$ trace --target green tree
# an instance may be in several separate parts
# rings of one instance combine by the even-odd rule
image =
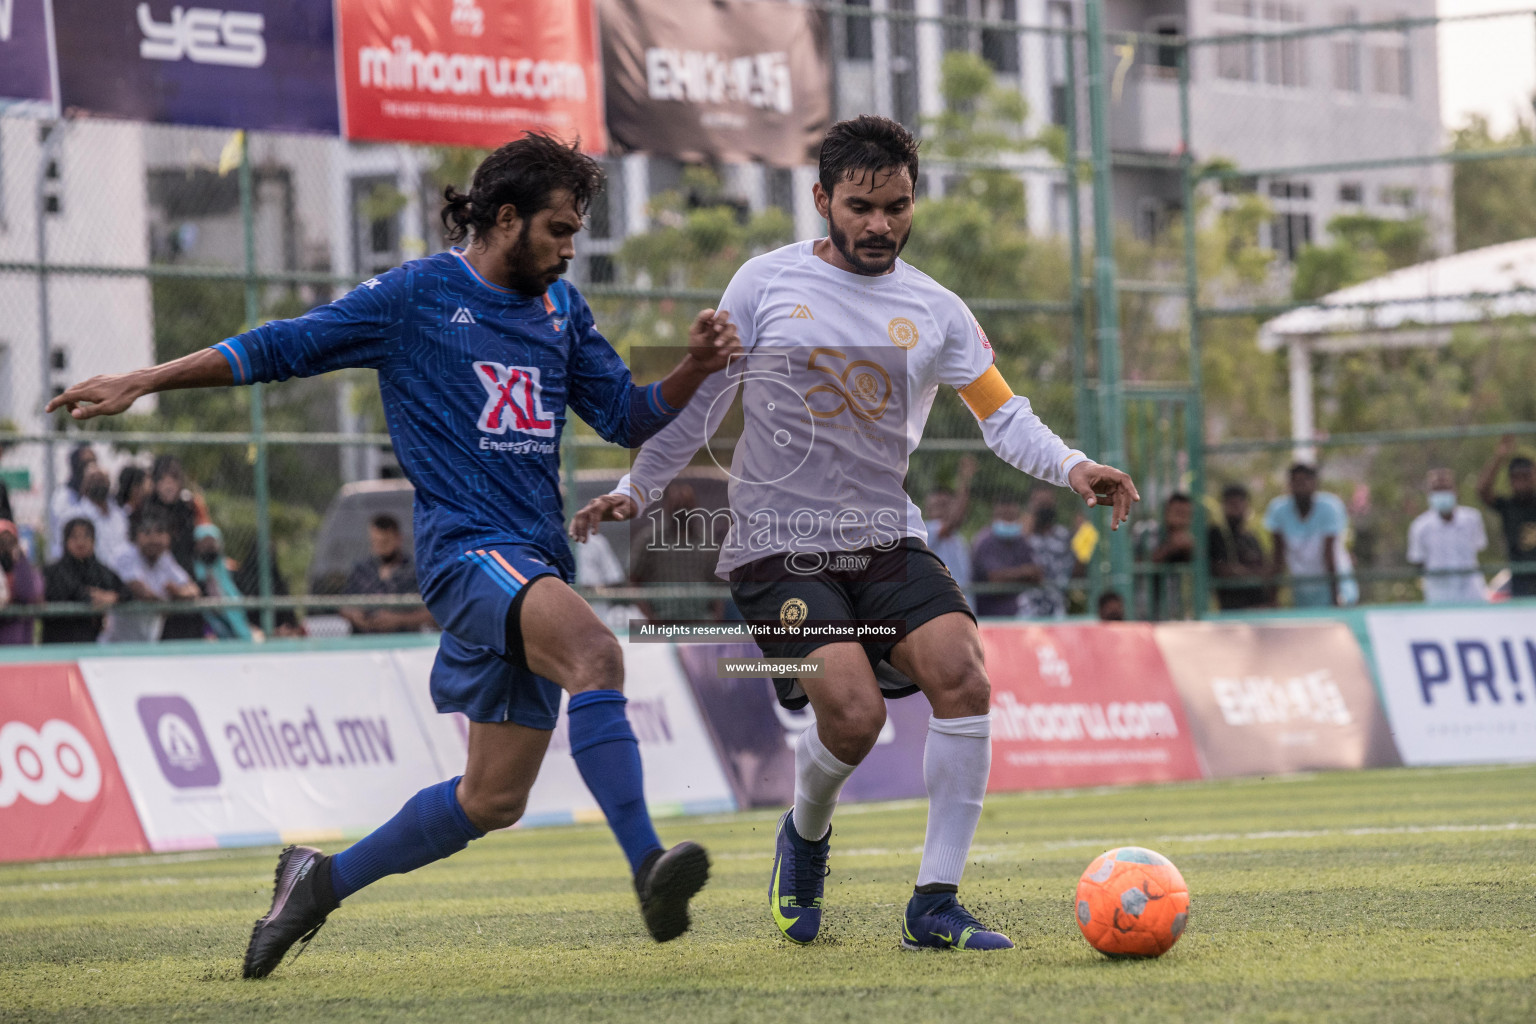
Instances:
[[[1536,236],[1536,158],[1523,157],[1479,160],[1458,163],[1454,166],[1453,193],[1456,244],[1459,252]],[[1536,145],[1536,130],[1529,119],[1524,119],[1506,135],[1495,137],[1485,117],[1473,114],[1465,124],[1453,133],[1453,150],[1464,152]]]
[[[1306,246],[1298,255],[1292,286],[1292,297],[1303,300],[1318,298],[1336,290],[1433,257],[1425,218],[1387,219],[1361,214],[1335,216],[1326,227],[1333,240],[1331,244]]]

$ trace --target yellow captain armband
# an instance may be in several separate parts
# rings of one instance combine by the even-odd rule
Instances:
[[[987,419],[1013,397],[1014,393],[995,366],[991,366],[982,374],[972,382],[956,390],[979,421]]]

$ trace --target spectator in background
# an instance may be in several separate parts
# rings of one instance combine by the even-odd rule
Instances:
[[[216,525],[209,523],[194,527],[194,565],[192,575],[202,597],[213,598],[239,598],[243,596],[231,573],[231,564],[224,554],[222,533]],[[252,640],[252,633],[243,608],[204,611],[203,617],[208,631],[216,639]]]
[[[940,559],[962,591],[969,591],[971,583],[971,558],[970,545],[960,531],[969,511],[969,488],[976,470],[976,461],[971,455],[965,455],[960,459],[956,474],[954,489],[940,486],[933,489],[928,494],[925,518],[928,546]]]
[[[44,588],[40,575],[27,557],[16,525],[8,519],[0,519],[0,606],[9,605],[11,609],[37,604],[43,600]],[[0,617],[0,645],[31,645],[34,637],[34,620],[31,616]]]
[[[131,595],[120,577],[96,558],[94,546],[94,525],[84,518],[67,521],[63,529],[65,555],[45,569],[45,599],[50,602],[70,602],[89,603],[104,612],[122,600],[131,600]],[[91,643],[97,640],[103,629],[103,616],[43,617],[41,638],[43,643]]]
[[[392,515],[382,513],[372,517],[368,525],[371,557],[357,563],[348,578],[344,593],[377,596],[402,595],[420,595],[414,561],[405,550],[399,521]],[[411,632],[433,627],[435,623],[427,609],[422,608],[380,608],[372,609],[342,608],[341,614],[356,633],[388,633]]]
[[[1347,570],[1340,557],[1348,524],[1343,502],[1336,495],[1318,491],[1318,473],[1312,465],[1298,463],[1291,466],[1288,475],[1290,493],[1273,499],[1266,510],[1264,524],[1274,537],[1274,565],[1276,573],[1291,575],[1292,604],[1296,607],[1327,607],[1341,604],[1341,578]]]
[[[69,471],[65,482],[56,489],[50,500],[48,521],[50,542],[49,557],[58,558],[62,551],[62,525],[75,517],[75,509],[80,500],[80,491],[86,469],[97,464],[97,457],[91,444],[82,442],[71,449],[68,457]]]
[[[1125,620],[1125,606],[1123,596],[1113,590],[1106,590],[1100,594],[1097,603],[1097,612],[1099,621],[1116,622]]]
[[[974,599],[977,616],[1014,618],[1019,614],[1019,596],[1025,585],[1039,583],[1044,577],[1043,569],[1034,562],[1030,544],[1026,538],[1018,501],[1009,496],[994,499],[991,522],[977,534],[971,552],[971,570],[973,583],[1008,583],[1017,585],[1002,592],[978,593]]]
[[[1425,602],[1430,604],[1483,602],[1487,600],[1486,583],[1478,567],[1478,554],[1488,545],[1481,513],[1457,502],[1454,473],[1447,467],[1431,469],[1426,478],[1429,508],[1413,520],[1408,531],[1407,560],[1426,573],[1422,580]]]
[[[8,486],[4,479],[0,476],[0,519],[9,520],[14,520]],[[10,421],[0,421],[0,430],[15,430],[15,424]],[[0,459],[2,459],[8,450],[8,445],[0,443]]]
[[[174,455],[160,455],[154,461],[150,472],[152,489],[140,504],[137,515],[154,514],[163,520],[168,530],[171,556],[189,578],[194,568],[193,550],[195,545],[193,534],[196,525],[210,520],[199,501],[188,487],[184,469]],[[161,627],[161,638],[166,640],[187,639],[202,639],[206,626],[203,615],[181,613],[166,616]]]
[[[77,518],[88,518],[95,528],[97,554],[105,563],[113,564],[130,545],[128,516],[112,501],[109,475],[98,465],[92,462],[84,471],[81,479],[78,500],[69,507],[64,522]],[[60,536],[55,543],[58,556],[62,556],[64,542]]]
[[[134,600],[140,602],[168,602],[194,599],[200,596],[199,588],[169,552],[171,537],[167,523],[157,511],[147,508],[139,517],[133,528],[133,543],[114,567]],[[155,642],[163,637],[164,617],[154,612],[135,611],[130,613],[116,612],[109,618],[105,635],[106,642]]]
[[[1071,530],[1058,522],[1057,495],[1054,488],[1038,487],[1030,494],[1029,521],[1025,536],[1030,550],[1031,562],[1040,569],[1039,579],[1019,595],[1019,613],[1022,617],[1036,619],[1059,619],[1065,617],[1067,610],[1067,588],[1079,563],[1071,547]]]
[[[1510,593],[1512,597],[1536,597],[1536,563],[1536,538],[1536,463],[1523,456],[1511,457],[1515,449],[1515,438],[1510,434],[1501,439],[1493,457],[1480,474],[1477,490],[1480,499],[1499,516],[1506,543],[1508,557],[1513,567],[1527,562],[1526,569],[1512,568]],[[1507,459],[1508,463],[1508,478],[1511,493],[1507,496],[1495,495],[1496,476]]]
[[[1214,592],[1221,611],[1230,611],[1273,606],[1274,600],[1273,586],[1269,576],[1268,560],[1261,539],[1250,527],[1251,497],[1247,487],[1236,483],[1225,486],[1221,494],[1221,516],[1208,527],[1208,553],[1211,574],[1219,582]]]
[[[715,536],[716,517],[700,507],[692,484],[674,480],[664,490],[658,511],[647,515],[647,527],[635,530],[630,556],[630,579],[637,583],[670,584],[721,583],[715,572],[719,557],[720,537]],[[722,616],[723,600],[709,597],[652,598],[640,604],[650,621],[719,620]],[[721,522],[727,521],[722,513]]]
[[[626,572],[611,544],[599,530],[593,530],[586,543],[571,545],[576,568],[574,584],[600,591],[629,582]],[[595,614],[612,630],[621,636],[627,636],[629,618],[646,618],[642,609],[632,604],[620,602],[616,603],[593,597],[588,600]]]
[[[258,555],[254,541],[245,559],[232,565],[233,580],[241,595],[247,597],[261,597],[261,585]],[[307,628],[299,621],[296,611],[291,608],[275,609],[273,623],[275,637],[292,638],[307,636]],[[271,575],[273,597],[288,597],[291,592],[285,578],[274,563]],[[244,613],[254,638],[265,637],[261,629],[262,619],[261,609],[251,608]]]
[[[151,492],[151,482],[148,473],[140,466],[130,463],[121,470],[118,477],[115,500],[119,508],[131,519]]]
[[[170,553],[177,563],[189,573],[193,567],[194,529],[199,523],[208,521],[187,485],[185,472],[177,457],[170,455],[160,455],[154,461],[151,471],[152,489],[142,502],[138,510],[139,514],[157,513],[166,526],[170,539]]]
[[[1186,592],[1191,580],[1188,574],[1169,567],[1190,565],[1195,557],[1194,504],[1189,495],[1176,491],[1165,502],[1161,522],[1142,535],[1142,553],[1145,559],[1158,569],[1148,577],[1147,591],[1149,598],[1146,608],[1153,621],[1187,618],[1192,603]]]

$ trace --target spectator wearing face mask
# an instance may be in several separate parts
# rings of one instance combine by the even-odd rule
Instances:
[[[977,534],[971,550],[971,578],[976,584],[1005,583],[1018,585],[999,593],[978,593],[974,599],[977,616],[1013,618],[1019,613],[1019,595],[1028,584],[1038,583],[1043,577],[1043,570],[1033,560],[1030,543],[1026,538],[1018,501],[1010,497],[1000,497],[994,501],[991,522]]]
[[[1025,537],[1030,548],[1032,562],[1041,570],[1038,581],[1019,595],[1019,615],[1026,618],[1039,619],[1059,619],[1065,617],[1067,609],[1067,589],[1078,562],[1071,548],[1071,530],[1058,522],[1057,496],[1053,488],[1041,487],[1031,492]]]
[[[1474,509],[1458,504],[1453,471],[1443,467],[1430,470],[1426,478],[1429,508],[1413,520],[1408,533],[1408,561],[1426,573],[1422,580],[1425,602],[1429,604],[1482,602],[1487,599],[1485,581],[1478,567],[1478,555],[1488,544],[1482,516]]]
[[[112,565],[130,544],[128,517],[111,497],[110,477],[98,464],[90,463],[83,472],[77,499],[67,510],[66,522],[80,517],[91,521],[95,530],[97,556],[107,563]],[[63,555],[64,539],[61,532],[54,538],[51,547],[55,560]]]
[[[199,589],[201,596],[211,598],[239,598],[243,596],[233,577],[230,564],[224,553],[222,532],[215,524],[199,524],[194,530],[194,562],[192,576]],[[205,612],[203,617],[210,634],[218,639],[252,640],[252,633],[244,611],[236,608]]]

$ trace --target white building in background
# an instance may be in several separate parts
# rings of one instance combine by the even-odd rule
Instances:
[[[47,251],[52,261],[123,268],[159,264],[240,268],[245,264],[237,175],[220,163],[230,132],[95,120],[61,121],[45,156],[39,120],[0,117],[0,262],[32,262],[38,257],[37,207],[42,195]],[[1442,148],[1435,31],[1428,28],[1199,45],[1192,51],[1190,100],[1194,157],[1200,162],[1220,158],[1253,170],[1432,154]],[[252,137],[257,269],[320,271],[356,280],[441,247],[440,202],[430,149],[346,142],[328,137],[260,134]],[[1067,45],[1061,36],[896,19],[837,16],[831,26],[836,117],[880,112],[916,128],[942,108],[939,72],[946,51],[974,51],[1029,101],[1031,135],[1067,121]],[[144,277],[59,274],[47,278],[47,343],[37,276],[23,270],[0,272],[0,418],[29,433],[43,430],[42,406],[52,391],[80,377],[142,366],[154,357],[153,287]],[[1116,220],[1142,238],[1157,234],[1180,210],[1177,49],[1150,45],[1111,50],[1111,148],[1118,159],[1113,200]],[[1227,190],[1260,192],[1276,210],[1263,240],[1289,261],[1308,242],[1323,242],[1327,221],[1341,213],[1427,218],[1437,250],[1451,250],[1450,171],[1443,163],[1328,173],[1276,173],[1228,182]],[[1152,35],[1230,36],[1431,15],[1433,0],[1412,0],[1382,8],[1319,0],[1106,0],[1106,29]],[[635,154],[605,161],[611,185],[593,208],[572,274],[582,284],[618,281],[614,255],[627,236],[648,230],[650,198],[680,185],[684,168],[672,159]],[[1082,0],[845,0],[871,10],[1063,28],[1085,24]],[[745,212],[777,207],[792,214],[798,238],[823,232],[810,197],[816,169],[740,164],[720,168],[727,188]],[[1031,229],[1043,236],[1067,231],[1068,183],[1043,150],[1011,157],[1026,185]],[[33,491],[15,494],[18,515],[37,521],[44,478],[42,447],[28,444],[6,455],[4,467],[30,470]],[[375,478],[389,459],[387,452],[358,445],[337,450],[343,480]],[[337,430],[359,430],[354,383],[338,376],[331,393]],[[1080,152],[1088,151],[1085,50],[1075,52]],[[945,175],[929,161],[921,188],[927,196],[942,194]],[[331,289],[306,285],[294,294],[299,302],[324,301]],[[57,445],[54,476],[61,480],[65,445]]]
[[[144,131],[140,125],[102,121],[63,122],[54,127],[28,117],[0,117],[0,263],[36,263],[42,245],[50,262],[109,268],[143,267],[148,261],[147,199],[145,193]],[[70,273],[48,275],[41,284],[35,272],[0,271],[0,420],[25,433],[42,433],[46,426],[43,408],[49,398],[66,384],[97,373],[121,372],[144,364],[154,355],[150,284],[144,277]],[[3,468],[27,471],[32,487],[12,490],[13,509],[24,524],[40,524],[47,473],[44,445],[28,443],[6,454]],[[54,477],[62,481],[67,445],[54,445]]]

